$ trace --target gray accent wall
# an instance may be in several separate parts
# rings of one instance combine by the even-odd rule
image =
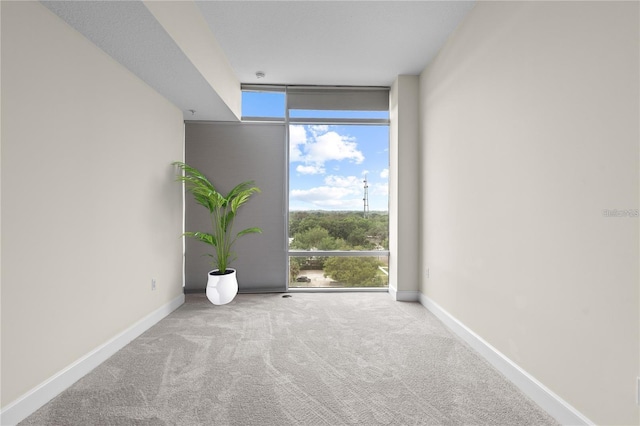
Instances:
[[[251,200],[239,210],[234,229],[238,231],[253,226],[260,227],[264,233],[246,235],[238,239],[234,247],[238,258],[229,265],[236,269],[240,292],[272,292],[285,291],[288,274],[285,237],[286,203],[285,179],[286,175],[286,141],[284,124],[263,123],[192,122],[185,125],[185,162],[203,172],[221,192],[225,193],[244,180],[254,180],[262,192],[253,196]],[[208,253],[209,247],[202,243],[187,238],[185,249],[185,288],[187,292],[200,291],[206,288],[207,273],[212,269]],[[208,212],[193,201],[191,194],[186,194],[185,205],[185,231],[208,231],[210,227]]]

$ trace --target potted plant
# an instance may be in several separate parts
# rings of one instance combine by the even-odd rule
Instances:
[[[235,269],[229,268],[229,263],[235,259],[235,254],[232,250],[233,245],[240,236],[252,233],[261,233],[262,229],[255,227],[248,228],[234,234],[233,225],[238,209],[248,201],[253,194],[260,192],[259,188],[255,186],[253,181],[246,181],[237,185],[225,196],[218,191],[202,172],[182,162],[174,162],[173,165],[179,167],[183,173],[178,176],[177,180],[185,183],[186,190],[192,193],[196,202],[209,210],[212,228],[211,232],[185,232],[185,235],[214,247],[214,254],[209,254],[212,258],[213,270],[208,273],[208,277],[206,293],[208,298],[213,304],[220,305],[231,302],[238,292],[238,287]]]

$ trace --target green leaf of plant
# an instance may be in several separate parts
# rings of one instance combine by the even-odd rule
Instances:
[[[209,233],[197,232],[185,232],[184,235],[190,237],[191,237],[197,240],[215,247],[217,244],[216,237],[213,235]]]
[[[215,255],[207,255],[213,258],[212,264],[220,270],[225,270],[229,261],[235,259],[235,254],[231,250],[236,239],[242,235],[261,232],[260,228],[249,228],[242,231],[232,238],[232,229],[236,213],[239,207],[247,202],[252,194],[260,192],[259,188],[255,186],[253,181],[242,182],[231,190],[226,197],[217,191],[215,187],[202,172],[182,162],[171,163],[177,167],[183,172],[175,179],[185,184],[185,190],[192,194],[196,203],[202,205],[209,211],[212,222],[212,233],[200,232],[186,232],[184,235],[205,243],[215,248]]]
[[[224,226],[223,228],[225,232],[227,231],[227,227],[229,223],[231,223],[235,216],[235,212],[234,211],[230,211],[224,216],[223,221]]]
[[[241,231],[237,234],[237,237],[247,234],[254,233],[262,233],[262,231],[260,228],[256,227],[251,227],[253,228],[248,228]]]

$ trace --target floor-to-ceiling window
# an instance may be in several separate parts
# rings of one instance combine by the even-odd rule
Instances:
[[[289,288],[384,288],[388,286],[388,229],[389,121],[387,88],[283,87],[252,86],[243,88],[243,120],[261,120],[284,121],[287,126],[288,161],[287,198],[288,208],[287,247],[289,263]]]

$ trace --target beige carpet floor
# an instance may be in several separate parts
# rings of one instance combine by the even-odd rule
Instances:
[[[26,425],[549,425],[557,423],[447,329],[420,304],[395,302],[385,293],[295,293],[290,299],[278,294],[256,295],[240,294],[230,305],[212,306],[203,295],[188,295],[185,304],[20,424]]]

